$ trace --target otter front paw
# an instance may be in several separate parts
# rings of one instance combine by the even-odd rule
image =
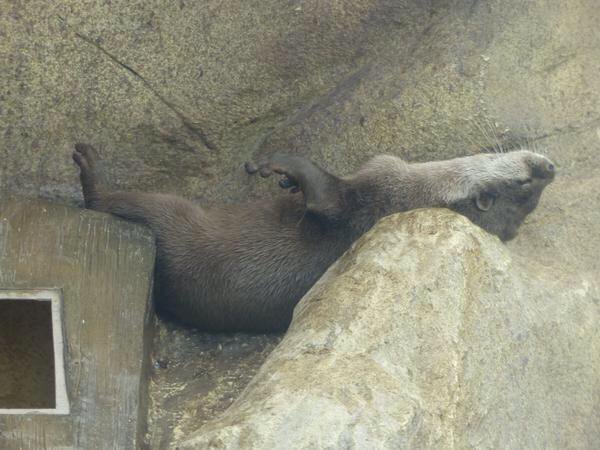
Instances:
[[[290,189],[290,192],[295,193],[301,191],[301,186],[300,181],[302,166],[306,164],[305,160],[300,157],[277,153],[272,156],[272,157],[257,164],[250,162],[246,162],[244,166],[247,173],[252,175],[258,173],[264,178],[270,177],[274,173],[282,175],[282,177],[279,181],[279,186],[283,189]]]

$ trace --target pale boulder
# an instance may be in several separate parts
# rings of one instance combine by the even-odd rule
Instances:
[[[574,274],[559,273],[513,254],[504,244],[458,215],[443,209],[415,211],[386,218],[354,245],[321,279],[298,305],[290,330],[243,393],[222,416],[202,426],[183,445],[192,448],[450,448],[600,448],[600,383],[599,284]]]

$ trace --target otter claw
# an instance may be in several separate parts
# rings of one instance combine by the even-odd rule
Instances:
[[[265,166],[264,166],[260,168],[259,171],[260,176],[264,178],[269,177],[272,173],[271,169],[269,167]]]
[[[279,184],[280,187],[284,189],[287,189],[295,186],[295,182],[294,184],[289,178],[284,176],[284,177],[280,179]]]
[[[72,158],[75,163],[80,166],[83,164],[83,158],[81,154],[76,151],[75,150],[72,154]]]
[[[84,154],[76,150],[72,152],[72,158],[73,160],[79,167],[81,171],[88,171],[90,170],[90,166],[88,161]]]
[[[97,160],[99,157],[97,152],[94,147],[88,144],[82,143],[76,143],[74,147],[75,148],[75,152],[93,161]]]
[[[251,175],[255,174],[258,170],[258,166],[255,164],[249,161],[245,163],[244,166],[246,172]]]
[[[262,178],[268,177],[272,174],[272,170],[269,167],[269,163],[262,163],[258,165],[249,161],[244,164],[245,171],[249,174],[252,175],[258,172]]]
[[[87,145],[82,143],[76,143],[75,146],[74,145],[76,151],[82,154],[84,154],[87,150]]]
[[[289,173],[285,165],[279,162],[275,162],[272,160],[263,160],[257,164],[249,161],[244,164],[245,171],[251,175],[258,173],[261,177],[266,178],[271,176],[275,173],[283,176],[279,181],[279,186],[284,189],[290,189],[291,194],[301,191],[298,181]]]

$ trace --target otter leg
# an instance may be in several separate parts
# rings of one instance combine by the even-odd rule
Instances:
[[[148,225],[155,231],[159,231],[166,227],[171,227],[180,219],[192,220],[196,218],[188,217],[199,209],[194,205],[185,199],[170,195],[156,194],[150,194],[138,192],[109,191],[101,181],[98,171],[101,161],[97,152],[90,146],[86,144],[76,144],[73,159],[80,168],[80,177],[86,208],[92,209],[113,214],[122,218]]]
[[[246,163],[245,168],[249,174],[259,173],[263,177],[268,177],[275,173],[285,176],[278,182],[282,188],[289,189],[293,192],[303,191],[307,211],[327,220],[335,222],[344,216],[345,209],[342,192],[343,188],[343,181],[322,169],[309,160],[299,156],[276,153],[271,158],[258,164]]]
[[[80,168],[80,177],[84,198],[86,208],[95,209],[95,205],[102,191],[105,190],[103,179],[100,167],[101,163],[97,151],[91,146],[87,144],[77,143],[72,156],[74,160]]]

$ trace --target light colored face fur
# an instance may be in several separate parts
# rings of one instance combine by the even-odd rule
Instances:
[[[482,154],[455,160],[458,164],[459,172],[465,177],[457,184],[463,189],[449,190],[448,206],[466,216],[472,221],[489,232],[497,235],[503,240],[509,240],[515,237],[519,227],[527,215],[535,209],[544,188],[555,178],[555,164],[544,156],[524,150],[507,153],[493,154]]]
[[[467,216],[471,221],[504,240],[512,239],[526,216],[534,210],[544,188],[554,179],[555,169],[553,162],[541,155],[525,150],[504,153],[484,153],[448,160],[417,163],[408,163],[395,156],[379,155],[370,160],[355,174],[344,179],[360,193],[362,203],[388,214],[424,207],[447,207]]]

